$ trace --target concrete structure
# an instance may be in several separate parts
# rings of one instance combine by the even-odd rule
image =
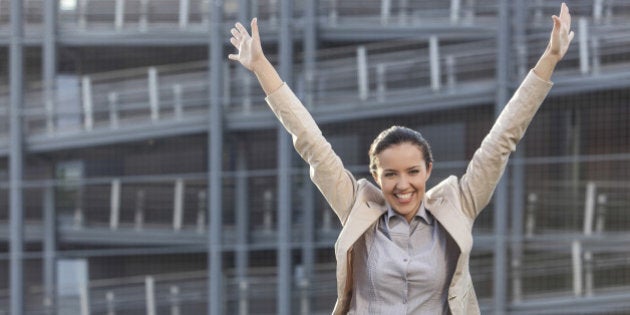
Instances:
[[[7,66],[0,69],[0,314],[327,314],[335,300],[333,243],[341,226],[309,181],[306,166],[293,152],[289,139],[269,112],[255,78],[227,60],[229,31],[234,22],[259,17],[265,51],[272,57],[282,75],[304,101],[347,166],[358,176],[368,176],[367,148],[376,133],[394,123],[419,129],[434,146],[435,162],[432,184],[450,174],[460,175],[499,110],[544,49],[559,2],[514,0],[320,0],[316,1],[252,0],[0,0],[0,58]],[[471,270],[484,314],[630,314],[630,129],[630,4],[610,0],[570,1],[576,37],[570,51],[554,75],[554,87],[512,160],[491,204],[477,221]]]

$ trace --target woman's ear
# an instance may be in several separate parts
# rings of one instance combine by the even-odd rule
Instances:
[[[371,173],[374,180],[377,184],[380,188],[381,186],[381,185],[380,181],[378,177],[377,171],[372,171]]]
[[[426,170],[426,175],[427,173],[425,181],[429,179],[431,174],[433,164],[431,163],[433,162],[429,162],[429,163]]]

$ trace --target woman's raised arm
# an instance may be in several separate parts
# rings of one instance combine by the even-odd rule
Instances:
[[[256,19],[252,19],[251,24],[251,37],[242,24],[238,23],[231,30],[232,37],[230,41],[239,52],[235,54],[230,54],[228,58],[239,62],[246,68],[256,75],[265,94],[268,105],[287,131],[291,134],[295,149],[309,165],[311,178],[339,217],[343,224],[346,220],[356,195],[357,183],[352,174],[346,171],[340,158],[336,155],[331,146],[323,136],[318,126],[311,115],[292,91],[282,80],[277,72],[263,53]]]
[[[533,69],[536,74],[542,79],[549,81],[557,63],[564,57],[574,36],[574,32],[570,30],[571,24],[571,18],[568,7],[565,3],[562,3],[559,16],[553,15],[552,18],[554,23],[547,48]]]
[[[261,86],[267,96],[284,84],[278,73],[265,56],[262,49],[256,17],[251,22],[251,28],[252,32],[251,36],[243,25],[237,22],[231,30],[232,37],[229,39],[233,46],[238,50],[238,54],[229,54],[227,58],[240,62],[246,68],[254,73],[258,79]]]

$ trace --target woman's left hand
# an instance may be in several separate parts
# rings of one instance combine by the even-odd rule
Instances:
[[[238,50],[238,54],[229,54],[228,58],[232,60],[238,61],[246,68],[251,71],[255,72],[257,65],[265,61],[265,57],[261,45],[260,37],[256,17],[251,22],[251,27],[252,35],[250,35],[244,26],[240,23],[236,23],[234,28],[231,29],[231,36],[230,41],[234,47]]]
[[[555,58],[559,61],[564,57],[574,36],[574,32],[571,29],[571,16],[568,7],[566,3],[562,3],[559,16],[553,15],[552,18],[554,23],[546,53]]]

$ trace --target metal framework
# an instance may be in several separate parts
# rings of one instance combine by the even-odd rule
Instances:
[[[540,50],[540,37],[526,35],[527,10],[533,5],[525,1],[496,0],[487,13],[475,14],[475,0],[453,0],[433,17],[423,15],[421,4],[434,5],[436,1],[366,1],[363,16],[350,9],[358,3],[351,1],[270,1],[263,13],[249,0],[162,1],[176,8],[177,16],[152,21],[147,0],[141,0],[135,13],[121,1],[113,1],[113,17],[103,32],[89,32],[102,26],[103,19],[90,20],[89,0],[77,0],[76,21],[65,21],[58,1],[43,1],[38,8],[42,11],[41,35],[25,32],[34,22],[23,11],[23,0],[0,0],[0,10],[10,4],[10,15],[0,11],[0,19],[10,16],[10,33],[0,28],[0,45],[9,46],[9,120],[8,142],[0,145],[0,157],[9,159],[9,181],[0,188],[10,191],[9,224],[0,225],[0,231],[8,229],[9,254],[0,257],[10,261],[10,315],[25,315],[24,259],[42,259],[42,311],[47,314],[56,313],[56,262],[60,257],[133,256],[136,249],[58,251],[59,243],[141,246],[146,255],[206,253],[207,273],[180,276],[207,290],[207,314],[226,314],[228,298],[237,301],[238,314],[249,314],[257,275],[250,275],[251,250],[276,252],[275,272],[259,277],[275,284],[275,293],[259,293],[262,298],[275,299],[276,314],[310,314],[312,291],[334,290],[334,279],[315,279],[317,265],[316,250],[333,248],[335,232],[325,217],[322,229],[316,226],[316,193],[310,184],[299,187],[300,201],[293,200],[298,182],[309,182],[303,168],[292,164],[295,159],[288,134],[260,104],[262,97],[249,73],[225,66],[226,30],[234,20],[247,21],[258,13],[266,14],[265,43],[279,46],[277,58],[281,77],[296,90],[320,123],[332,125],[393,116],[466,109],[492,103],[497,114],[532,61],[527,58]],[[482,300],[483,312],[518,314],[618,310],[628,310],[628,293],[596,294],[593,284],[593,256],[600,251],[613,254],[610,264],[622,265],[628,244],[627,233],[596,239],[604,229],[608,197],[624,183],[589,182],[579,188],[584,194],[584,230],[552,236],[537,234],[536,215],[541,216],[544,193],[526,193],[526,165],[590,162],[628,163],[630,154],[586,155],[541,158],[529,159],[521,145],[494,195],[492,231],[475,236],[478,251],[492,254],[492,301]],[[60,225],[54,190],[63,184],[56,180],[24,181],[25,156],[191,134],[207,134],[207,173],[89,179],[80,183],[109,197],[109,221],[83,230],[80,219],[76,226]],[[206,62],[150,67],[140,70],[86,75],[81,78],[81,112],[73,113],[82,118],[75,132],[60,131],[56,121],[63,113],[57,103],[58,47],[109,46],[208,46]],[[584,92],[627,88],[630,84],[630,61],[619,57],[619,51],[630,52],[627,28],[597,27],[616,24],[610,2],[598,0],[591,5],[592,18],[577,18],[575,52],[566,57],[572,65],[561,71],[551,96],[560,97]],[[521,278],[541,271],[525,267],[526,251],[551,251],[571,257],[573,296],[550,299],[526,299]],[[144,220],[144,209],[151,192],[136,192],[133,228],[125,228],[119,218],[125,189],[139,183],[151,183],[173,197],[173,235],[159,228],[153,230]],[[230,143],[232,133],[265,131],[276,129],[276,170],[249,170],[249,149],[242,138]],[[252,225],[249,176],[275,176],[276,193],[263,196],[264,220],[276,215],[277,231],[249,231]],[[38,100],[36,106],[24,98],[24,49],[28,46],[41,47],[41,89],[25,93]],[[42,232],[25,232],[23,195],[28,188],[42,197]],[[224,226],[225,178],[234,178],[236,224],[233,231]],[[149,276],[130,285],[144,288],[148,315],[160,303],[154,284],[164,278]],[[181,227],[187,189],[197,189],[195,230]],[[103,97],[98,88],[117,80],[129,80],[132,91],[113,90]],[[186,298],[178,285],[169,290],[171,310],[180,310]],[[320,50],[320,43],[362,43],[354,49]],[[416,79],[422,86],[397,88],[397,75]],[[24,252],[24,243],[43,242],[41,255]],[[224,150],[233,152],[235,171],[225,171]],[[301,226],[294,226],[295,204],[302,206]],[[224,265],[226,253],[235,252],[235,266]],[[546,11],[542,3],[529,15],[535,19]],[[115,309],[115,296],[112,290],[107,294],[108,308]],[[239,8],[235,14],[225,13],[225,5],[237,3]],[[175,34],[160,34],[164,25],[177,27]],[[235,286],[238,294],[228,297],[225,290]],[[302,50],[299,60],[293,50],[298,42]],[[176,75],[185,67],[188,76],[183,80]],[[299,265],[291,259],[298,252],[302,255]],[[575,2],[578,8],[585,8],[590,1]],[[232,279],[225,274],[233,266]],[[85,209],[77,205],[78,217]],[[94,0],[95,7],[107,2]],[[619,11],[629,17],[625,6]]]

